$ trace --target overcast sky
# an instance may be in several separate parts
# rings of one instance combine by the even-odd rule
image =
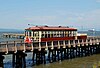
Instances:
[[[94,28],[98,30],[100,29],[100,0],[0,0],[0,28],[4,28],[17,29],[24,29],[28,27],[30,27],[26,24],[39,25],[51,25],[58,26],[56,25],[68,26],[75,27],[79,29],[85,29],[83,30],[90,29]]]

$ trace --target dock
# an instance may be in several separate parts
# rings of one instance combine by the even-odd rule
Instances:
[[[10,38],[23,39],[25,36],[25,34],[21,34],[11,33],[3,33],[3,38]]]
[[[0,67],[3,67],[3,61],[4,57],[3,55],[13,54],[12,55],[12,61],[13,67],[20,68],[22,68],[22,65],[24,65],[24,68],[26,67],[26,64],[25,57],[28,55],[25,53],[29,52],[33,52],[33,56],[32,61],[33,59],[33,64],[45,64],[48,62],[52,63],[50,62],[62,61],[66,59],[70,59],[78,57],[81,57],[90,56],[94,54],[100,54],[100,37],[89,37],[85,40],[80,40],[82,39],[74,40],[68,40],[68,43],[65,43],[65,40],[63,43],[59,43],[59,42],[58,40],[58,44],[53,44],[53,41],[52,44],[48,45],[48,43],[47,43],[43,46],[35,46],[31,43],[32,44],[24,43],[24,41],[19,41],[7,42],[9,41],[5,42],[1,42],[0,45]]]

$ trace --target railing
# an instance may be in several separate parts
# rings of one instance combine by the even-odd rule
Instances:
[[[50,43],[52,44],[48,46],[46,42],[46,45],[42,46],[39,46],[35,47],[34,48],[33,43],[29,44],[22,42],[24,41],[17,42],[13,41],[15,42],[7,42],[3,43],[5,42],[1,43],[0,44],[0,53],[4,53],[7,54],[11,52],[17,53],[15,52],[19,51],[23,51],[24,52],[29,51],[33,51],[35,49],[41,50],[43,47],[45,50],[49,50],[47,49],[49,48],[53,49],[55,47],[60,48],[62,46],[64,48],[66,48],[66,46],[70,47],[73,46],[74,47],[82,45],[82,46],[87,45],[88,47],[88,43],[90,45],[95,45],[95,44],[99,45],[100,41],[100,39],[93,39],[89,38],[84,41],[83,39],[80,43],[80,40],[75,40],[77,41],[76,43],[74,39],[72,44],[69,40],[67,44],[65,44],[65,41],[63,44],[59,44],[59,41],[57,45],[53,45],[53,43]]]

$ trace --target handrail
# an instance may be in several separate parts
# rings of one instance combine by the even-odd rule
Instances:
[[[71,43],[69,39],[67,45],[64,40],[63,43],[64,44],[60,44],[58,40],[58,42],[55,46],[53,43],[53,40],[50,46],[47,45],[47,43],[46,41],[46,45],[42,46],[41,45],[39,42],[39,46],[35,47],[34,48],[33,43],[29,44],[25,43],[22,41],[18,42],[14,41],[15,42],[10,42],[2,43],[1,41],[0,46],[0,52],[4,52],[6,54],[10,53],[8,52],[12,52],[16,53],[17,51],[21,51],[26,52],[28,50],[29,51],[33,51],[35,49],[41,50],[41,48],[45,48],[45,50],[48,50],[48,48],[54,49],[54,47],[57,47],[58,49],[62,46],[64,48],[66,48],[66,46],[71,47],[71,46],[75,47],[76,46],[80,46],[81,45],[82,46],[87,45],[85,46],[92,45],[96,45],[94,44],[98,45],[100,42],[100,40],[98,39],[86,39],[86,41],[82,40],[81,43],[78,39],[76,43],[74,39],[73,44],[72,41]],[[28,45],[30,46],[27,46]]]

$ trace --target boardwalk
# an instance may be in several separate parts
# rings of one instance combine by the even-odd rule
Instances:
[[[81,57],[90,55],[98,53],[100,53],[100,37],[89,37],[85,40],[73,40],[73,41],[72,43],[69,39],[68,43],[63,42],[63,44],[60,44],[59,41],[57,45],[56,43],[56,45],[52,43],[52,44],[48,46],[46,42],[46,45],[42,46],[34,46],[33,43],[29,44],[23,42],[25,41],[21,41],[5,42],[1,42],[0,45],[0,56],[2,59],[0,59],[0,66],[3,67],[3,58],[4,59],[3,55],[11,54],[13,55],[12,60],[14,68],[16,66],[17,68],[23,64],[25,68],[26,63],[25,65],[25,56],[26,56],[28,55],[24,53],[29,52],[33,52],[33,56],[32,61],[33,59],[33,65],[34,63],[36,64],[40,64],[44,63],[45,65],[46,61],[52,62],[66,59],[71,58],[77,57]],[[46,58],[46,53],[48,55],[47,57],[49,58]],[[46,60],[47,59],[49,60]]]

